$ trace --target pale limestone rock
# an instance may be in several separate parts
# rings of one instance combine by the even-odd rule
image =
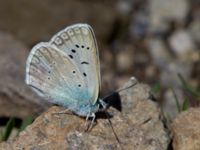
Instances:
[[[30,150],[34,149],[47,150],[63,150],[67,149],[74,150],[113,150],[120,149],[119,144],[116,139],[107,118],[103,114],[97,116],[97,122],[90,132],[84,132],[85,119],[74,115],[65,114],[59,115],[52,115],[56,112],[60,112],[64,108],[54,106],[40,116],[29,126],[14,140],[0,144],[0,149],[3,148],[4,150],[16,149],[26,149]],[[160,109],[156,103],[151,100],[150,88],[147,85],[138,83],[134,78],[124,85],[125,88],[135,83],[137,83],[132,87],[119,93],[119,97],[121,100],[122,111],[120,112],[111,107],[107,110],[113,117],[110,118],[113,127],[120,141],[122,147],[127,150],[166,150],[170,141],[168,133],[164,126]],[[114,106],[117,105],[117,94],[114,94],[105,100]]]
[[[172,124],[173,142],[173,146],[174,150],[199,150],[200,148],[200,109],[198,108],[190,108],[189,110],[180,114],[173,120]]]

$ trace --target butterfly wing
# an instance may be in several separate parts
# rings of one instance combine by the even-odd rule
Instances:
[[[34,47],[31,52],[27,60],[26,75],[26,83],[32,87],[39,95],[43,97],[49,101],[66,107],[72,110],[76,111],[81,105],[81,104],[85,105],[91,97],[86,87],[86,82],[85,84],[84,78],[77,67],[71,59],[63,52],[52,46],[47,43],[40,43]]]
[[[92,104],[95,104],[97,100],[99,94],[100,84],[100,69],[99,58],[96,40],[92,29],[89,25],[85,24],[76,24],[71,26],[70,26],[62,30],[58,33],[50,40],[50,44],[55,47],[64,52],[76,65],[81,74],[82,78],[83,76],[88,91],[91,96],[91,99],[89,99]]]

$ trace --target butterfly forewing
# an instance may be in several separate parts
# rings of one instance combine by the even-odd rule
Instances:
[[[33,48],[29,56],[27,61],[26,74],[26,83],[32,87],[39,95],[54,103],[62,105],[72,109],[76,108],[82,104],[87,104],[89,99],[91,99],[91,96],[87,89],[87,84],[86,86],[85,80],[80,71],[74,63],[67,54],[59,50],[55,47],[53,47],[47,43],[40,43]]]
[[[79,71],[85,82],[87,89],[91,96],[89,100],[92,104],[96,103],[98,95],[99,95],[100,83],[100,72],[99,59],[97,45],[95,37],[92,29],[89,25],[83,24],[77,24],[68,27],[64,29],[57,34],[50,40],[50,44],[55,47],[64,52],[76,65]]]

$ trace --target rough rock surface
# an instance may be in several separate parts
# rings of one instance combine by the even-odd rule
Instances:
[[[200,148],[200,109],[198,108],[190,108],[189,110],[178,115],[172,124],[173,142],[173,148],[176,150],[199,150]]]
[[[49,150],[47,149],[55,150],[59,149],[82,150],[108,150],[121,149],[116,139],[107,118],[102,114],[97,116],[97,121],[95,126],[89,131],[85,132],[85,119],[74,115],[64,114],[56,115],[52,113],[61,112],[64,108],[54,106],[40,116],[29,126],[13,141],[8,141],[1,144],[0,149],[8,150],[15,149],[30,149]],[[166,150],[169,143],[169,136],[163,125],[161,112],[156,102],[151,100],[150,89],[147,85],[138,83],[134,80],[130,80],[125,86],[126,87],[134,83],[137,83],[133,86],[120,92],[117,100],[117,94],[115,93],[112,100],[112,96],[106,99],[113,107],[111,107],[107,110],[112,116],[110,119],[115,132],[119,139],[122,147],[127,150],[131,149],[138,150]],[[113,108],[114,106],[117,108],[121,108],[116,105],[118,99],[121,100],[122,111],[121,112]]]
[[[0,83],[0,105],[1,107],[0,112],[0,116],[8,117],[13,116],[21,118],[23,118],[30,114],[35,115],[45,109],[44,105],[42,105],[42,101],[32,92],[28,86],[26,86],[24,81],[25,75],[25,66],[27,57],[29,52],[28,53],[28,48],[15,39],[9,34],[0,32],[0,37],[0,71],[0,76],[1,74]]]

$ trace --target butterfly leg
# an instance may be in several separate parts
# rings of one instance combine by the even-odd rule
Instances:
[[[86,117],[85,128],[86,131],[89,129],[88,120],[90,116],[90,113],[88,113]]]
[[[92,117],[92,121],[90,123],[88,130],[92,129],[92,127],[93,127],[96,116],[95,113],[93,113],[89,116]]]
[[[95,113],[89,113],[86,117],[86,124],[85,122],[86,131],[88,131],[92,128],[96,117]],[[92,118],[91,122],[88,123],[88,121],[90,117]]]
[[[86,117],[86,122],[87,122],[90,116],[90,112]]]

